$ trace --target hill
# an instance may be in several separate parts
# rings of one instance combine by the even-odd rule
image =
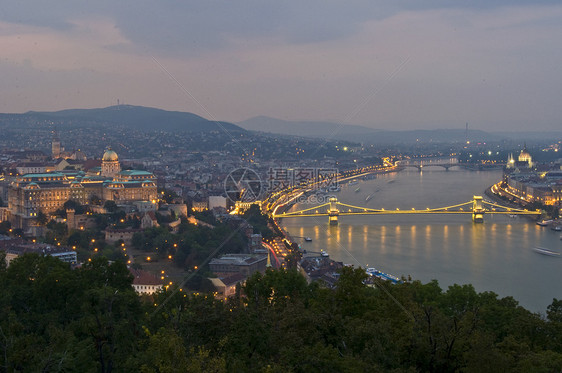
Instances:
[[[218,121],[218,122],[208,120],[198,115],[186,112],[170,111],[147,107],[127,105],[120,105],[94,109],[73,109],[51,112],[36,112],[32,111],[21,114],[0,114],[0,120],[5,123],[16,122],[56,122],[57,125],[88,126],[99,124],[112,124],[140,130],[159,130],[168,131],[209,132],[214,131],[245,132],[245,130],[231,123]]]
[[[357,142],[365,144],[388,144],[426,142],[466,142],[466,133],[464,128],[460,129],[407,130],[387,130],[375,129],[363,126],[342,124],[333,122],[297,121],[289,121],[263,116],[257,116],[236,124],[247,130],[267,132],[276,134],[291,135]],[[562,137],[562,133],[520,132],[492,132],[470,129],[468,133],[469,140],[475,142],[481,142],[507,140],[530,140],[549,139],[553,137]]]

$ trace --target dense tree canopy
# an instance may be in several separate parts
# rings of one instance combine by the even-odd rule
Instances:
[[[12,261],[10,267],[0,266],[0,284],[4,290],[0,296],[0,371],[161,372],[457,372],[556,372],[562,369],[562,301],[555,299],[542,316],[525,310],[509,297],[500,299],[492,292],[477,293],[471,285],[454,285],[443,291],[436,281],[425,284],[413,280],[394,286],[383,283],[373,288],[364,284],[365,274],[362,270],[344,267],[335,289],[325,288],[315,283],[310,284],[296,271],[270,270],[265,274],[255,273],[231,300],[221,301],[208,294],[188,294],[182,289],[170,289],[151,298],[137,296],[131,287],[132,278],[124,264],[98,258],[75,270],[54,258],[25,255]]]

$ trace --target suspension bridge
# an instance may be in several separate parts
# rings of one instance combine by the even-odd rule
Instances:
[[[338,224],[338,216],[355,215],[424,214],[471,214],[473,221],[479,223],[483,222],[485,214],[533,215],[540,215],[542,211],[538,210],[532,211],[524,209],[519,209],[500,205],[495,203],[484,201],[481,196],[474,196],[472,200],[460,204],[444,207],[434,208],[403,210],[397,209],[393,210],[383,209],[378,209],[356,206],[351,205],[339,202],[336,197],[330,197],[329,202],[313,207],[296,211],[285,212],[278,214],[273,214],[273,218],[319,217],[322,216],[327,216],[330,224]]]

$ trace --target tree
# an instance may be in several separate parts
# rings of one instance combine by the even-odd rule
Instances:
[[[0,234],[7,235],[10,233],[11,225],[12,224],[8,221],[4,221],[0,222]]]
[[[104,202],[104,207],[106,210],[107,211],[111,213],[116,212],[118,209],[118,207],[114,200],[108,200]]]
[[[102,200],[101,199],[100,197],[95,194],[92,194],[89,200],[90,204],[95,205],[101,205]]]
[[[48,218],[46,214],[41,210],[39,210],[37,214],[37,216],[36,220],[39,225],[43,226],[47,224],[48,220]]]

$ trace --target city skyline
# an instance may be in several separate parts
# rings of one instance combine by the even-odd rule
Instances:
[[[556,45],[562,34],[562,7],[554,1],[512,1],[474,2],[457,8],[444,1],[417,2],[409,1],[393,4],[358,1],[346,4],[315,2],[256,3],[252,2],[174,3],[101,2],[69,5],[62,2],[28,4],[9,0],[0,11],[0,46],[4,52],[0,64],[3,82],[0,86],[0,113],[104,107],[120,103],[196,113],[208,119],[235,122],[262,115],[288,120],[312,120],[364,125],[371,128],[406,130],[412,129],[461,128],[468,121],[472,128],[494,131],[559,130],[561,109],[556,100],[562,92],[562,57]]]

